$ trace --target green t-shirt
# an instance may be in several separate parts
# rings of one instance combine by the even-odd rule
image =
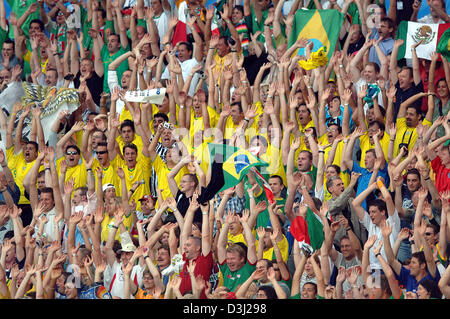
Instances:
[[[0,48],[4,47],[3,46],[4,41],[8,38],[8,33],[5,29],[4,31],[0,26]]]
[[[302,299],[301,297],[301,293],[299,293],[293,296],[289,296],[288,299]],[[325,299],[325,298],[319,295],[317,295],[316,299]]]
[[[31,5],[32,4],[37,2],[37,0],[7,0],[9,5],[10,5],[11,9],[16,15],[18,19],[22,16],[24,15],[27,10]],[[37,7],[36,11],[30,14],[25,21],[22,26],[22,29],[25,35],[28,37],[29,31],[29,26],[30,22],[34,19],[40,19],[40,11]],[[9,32],[9,36],[10,38],[14,38],[14,36],[12,28],[10,28]]]
[[[109,53],[106,42],[101,50],[101,54],[104,67],[104,72],[105,72],[104,76],[103,91],[107,93],[111,93],[110,92],[108,84],[108,67],[110,63],[114,61],[114,60],[130,50],[130,48],[129,43],[127,47],[127,48],[120,47],[120,48],[116,53],[112,54]],[[119,83],[124,72],[129,69],[129,65],[127,59],[120,64],[116,70]]]
[[[231,272],[226,262],[222,265],[219,264],[219,268],[223,276],[223,286],[227,287],[230,291],[235,292],[237,286],[243,284],[252,274],[256,270],[256,265],[250,265],[247,260],[245,265],[240,269],[234,272]]]

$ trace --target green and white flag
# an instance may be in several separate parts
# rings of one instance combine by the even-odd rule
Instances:
[[[444,33],[450,27],[450,23],[442,24],[430,24],[406,21],[401,21],[398,28],[397,38],[403,39],[404,41],[403,45],[399,48],[398,59],[405,58],[409,59],[412,58],[411,46],[421,41],[423,42],[415,48],[418,58],[431,60],[431,54],[437,50],[438,44],[441,37]]]

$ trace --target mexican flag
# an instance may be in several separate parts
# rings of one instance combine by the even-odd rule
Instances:
[[[336,10],[318,10],[298,9],[295,15],[291,33],[288,45],[290,47],[300,38],[305,38],[313,42],[312,52],[315,52],[322,47],[324,47],[329,60],[330,59],[334,51],[338,41],[339,33],[343,23],[344,15]],[[305,48],[300,48],[293,54],[304,55],[305,53]]]
[[[236,185],[245,177],[251,168],[259,166],[268,166],[268,163],[262,161],[247,150],[225,144],[220,144],[208,143],[210,158],[214,158],[216,154],[223,154],[223,164],[222,166],[224,175],[225,185],[218,191],[220,192]]]
[[[323,225],[321,218],[317,215],[309,208],[307,210],[306,219],[302,216],[297,216],[291,224],[290,228],[290,232],[297,241],[299,243],[299,247],[304,249],[310,253],[310,254],[317,250],[321,247],[324,240]]]
[[[411,46],[421,41],[423,42],[415,48],[418,58],[431,60],[431,53],[437,50],[439,42],[444,33],[450,27],[450,23],[440,24],[428,24],[416,22],[405,21],[401,21],[398,28],[397,34],[397,38],[404,40],[404,44],[399,48],[398,59],[405,58],[409,59],[412,58]],[[447,34],[447,42],[448,40],[448,32]]]
[[[447,29],[441,36],[439,40],[437,48],[437,52],[441,54],[444,57],[450,62],[450,29]]]

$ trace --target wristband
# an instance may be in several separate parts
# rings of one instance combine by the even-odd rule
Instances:
[[[178,106],[182,109],[186,106],[183,105]]]
[[[212,47],[210,47],[208,48],[214,50],[216,48]]]
[[[248,124],[250,120],[246,118],[244,118],[244,122],[245,120]]]
[[[347,232],[351,230],[351,227],[349,227],[347,228],[346,229]]]
[[[148,256],[147,254],[144,258],[145,259],[150,257]]]
[[[379,255],[380,257],[381,253],[378,253],[374,255],[376,256],[374,257],[378,258]]]
[[[411,244],[411,245],[416,243],[414,242],[416,241],[412,240],[408,242]]]
[[[428,177],[423,180],[430,180],[430,179],[429,175]]]
[[[394,139],[390,139],[391,142],[394,142],[396,140]]]
[[[92,169],[90,168],[88,168],[87,171],[92,171]]]
[[[114,225],[112,225],[112,228],[118,229],[118,226]]]
[[[319,150],[321,151],[317,151],[320,153],[325,153],[325,151]]]

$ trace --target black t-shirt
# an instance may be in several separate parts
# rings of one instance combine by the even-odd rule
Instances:
[[[264,52],[258,57],[255,55],[250,55],[244,58],[243,66],[246,71],[248,80],[250,85],[253,85],[257,75],[259,71],[263,64],[269,62],[267,58],[268,54]],[[266,70],[264,75],[263,77],[268,74],[271,70]]]
[[[395,86],[397,90],[395,98],[396,99],[394,103],[395,111],[395,120],[397,117],[398,112],[401,104],[411,97],[419,93],[424,92],[423,82],[421,81],[418,85],[412,84],[412,86],[405,90],[401,89],[398,81]],[[422,101],[422,99],[419,99],[416,101],[411,105],[416,106],[419,111],[421,109]]]
[[[89,89],[93,99],[96,105],[100,106],[100,96],[103,91],[103,85],[104,77],[99,77],[95,71],[96,70],[94,70],[91,77],[85,81]],[[79,88],[80,84],[80,76],[81,76],[80,72],[78,72],[73,80],[75,88]]]

